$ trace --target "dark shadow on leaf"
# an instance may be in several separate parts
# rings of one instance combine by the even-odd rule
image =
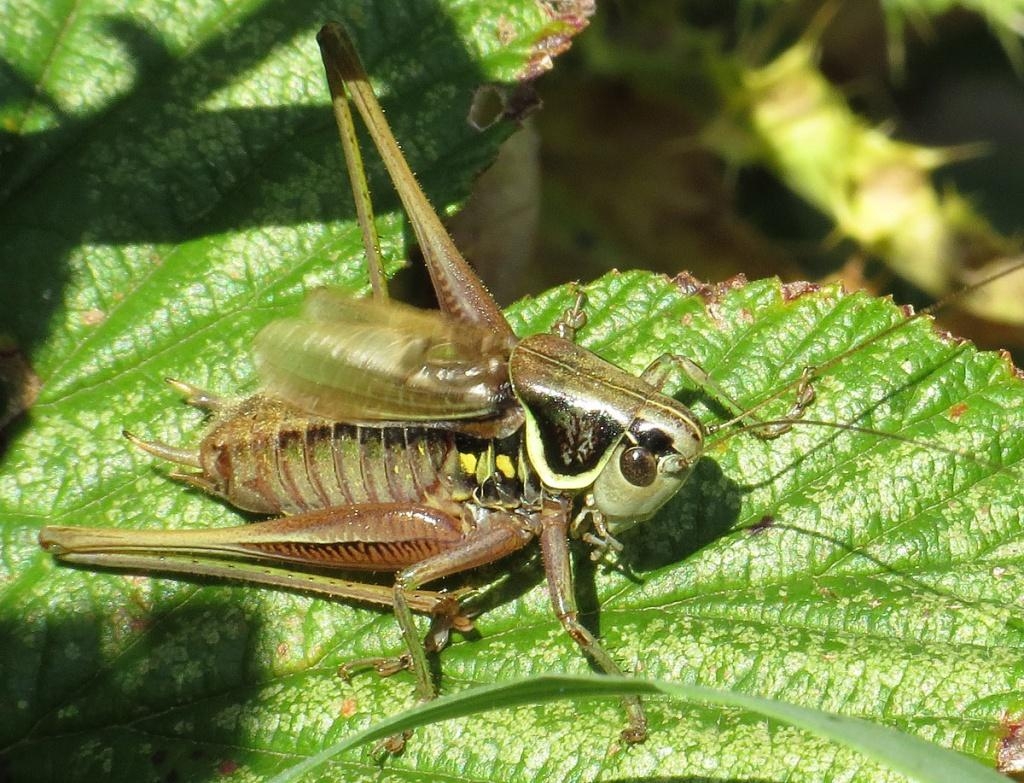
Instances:
[[[530,591],[543,581],[544,573],[538,546],[531,545],[521,551],[494,563],[476,569],[466,574],[452,578],[449,587],[466,586],[474,588],[477,592],[467,600],[466,605],[474,617],[515,600]]]
[[[202,599],[150,614],[128,606],[122,612],[124,624],[101,635],[99,622],[88,615],[59,617],[31,630],[0,628],[3,659],[25,670],[12,684],[34,695],[27,705],[18,698],[18,710],[5,710],[0,769],[9,781],[118,780],[220,780],[225,762],[245,762],[246,747],[241,746],[237,725],[212,719],[221,710],[237,703],[241,722],[245,703],[267,683],[250,645],[262,618],[246,613],[227,597],[206,593]],[[245,630],[238,636],[223,632],[231,627]]]
[[[329,11],[282,2],[270,2],[231,29],[178,59],[167,50],[156,32],[130,17],[110,17],[106,29],[134,57],[134,81],[130,91],[92,115],[62,120],[56,129],[0,139],[0,205],[0,257],[4,258],[4,285],[0,287],[0,332],[13,336],[30,356],[44,339],[69,278],[68,257],[80,245],[182,244],[203,237],[263,226],[289,226],[342,218],[353,214],[325,84],[323,105],[211,110],[203,105],[240,74],[259,66],[270,51],[309,30],[309,46],[315,51],[314,31],[328,18],[346,18],[346,4]],[[445,15],[430,1],[406,11],[417,19],[430,20],[433,46],[444,39],[442,60],[437,51],[421,53],[423,58],[444,65],[430,69],[440,80],[450,76],[453,90],[469,93],[481,81],[452,26],[437,34]],[[391,113],[399,139],[411,132],[407,124],[425,99],[419,85],[404,88],[399,82],[383,103],[402,105]],[[422,46],[407,27],[382,51],[380,40],[356,40],[370,73],[402,50]],[[431,196],[441,203],[464,183],[450,183],[450,161],[412,161]],[[394,209],[398,202],[374,154],[368,155],[371,186],[381,213]],[[337,176],[329,181],[308,182],[309,160],[335,159]],[[238,45],[246,37],[259,42],[258,46]],[[481,165],[487,151],[475,150]]]
[[[13,337],[29,357],[45,340],[70,278],[69,257],[80,245],[179,245],[203,237],[264,226],[288,226],[351,217],[350,195],[324,84],[322,104],[220,111],[203,108],[210,98],[242,73],[260,66],[267,53],[308,31],[310,48],[318,25],[352,11],[346,3],[327,10],[278,1],[264,4],[249,17],[180,58],[168,50],[157,33],[125,15],[107,19],[107,31],[134,59],[134,81],[128,92],[92,115],[69,118],[3,62],[0,82],[17,88],[7,94],[50,107],[59,120],[54,131],[0,137],[0,252],[4,265],[0,297],[0,332]],[[124,607],[99,607],[97,612],[121,612],[132,618],[123,629],[109,628],[92,616],[61,617],[61,597],[47,599],[48,618],[32,626],[0,627],[1,699],[6,706],[0,721],[0,775],[5,780],[215,780],[246,766],[260,778],[289,766],[288,748],[255,748],[245,722],[246,707],[273,676],[262,668],[251,645],[264,619],[243,609],[243,589],[211,585],[196,602],[151,615]],[[469,95],[482,79],[454,28],[434,2],[425,0],[404,10],[408,23],[400,30],[356,42],[370,73],[427,45],[433,48],[416,55],[439,81],[451,76],[451,89]],[[483,163],[503,130],[489,135],[490,142],[431,161],[411,160],[432,200],[441,203],[455,196],[465,183],[452,180],[451,168]],[[411,133],[410,124],[428,97],[406,71],[384,102],[400,139]],[[366,161],[377,208],[383,214],[399,203],[374,153]],[[330,158],[337,176],[322,182],[307,182],[308,161]],[[241,141],[235,148],[221,145],[225,134]],[[325,669],[324,677],[333,682],[338,661]],[[224,631],[226,622],[240,631],[233,640]],[[260,42],[259,47],[239,45],[247,36]],[[425,23],[432,28],[429,42],[420,34]],[[124,646],[108,635],[128,633]],[[131,177],[108,177],[112,168]],[[313,749],[295,745],[297,756]]]
[[[652,519],[635,527],[622,537],[624,545],[623,560],[631,570],[641,572],[653,570],[681,562],[734,528],[739,516],[743,492],[741,487],[722,472],[721,468],[713,459],[704,457],[695,465],[693,474],[677,495]]]

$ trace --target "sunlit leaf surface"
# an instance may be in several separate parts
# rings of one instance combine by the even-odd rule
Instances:
[[[19,16],[3,42],[9,100],[4,106],[1,325],[26,350],[45,385],[34,409],[9,433],[0,480],[0,777],[15,780],[259,780],[414,702],[411,677],[337,679],[339,663],[402,648],[388,613],[253,588],[91,572],[58,566],[35,543],[43,524],[185,527],[238,523],[238,512],[167,479],[164,468],[126,445],[120,430],[183,444],[200,437],[203,415],[181,403],[161,379],[168,374],[224,394],[254,389],[248,345],[261,324],[296,310],[304,290],[325,283],[363,290],[361,244],[353,221],[313,34],[327,15],[347,18],[406,153],[436,204],[462,197],[472,174],[492,156],[501,130],[480,136],[463,121],[475,86],[520,75],[553,20],[525,1],[490,17],[487,3],[462,3],[443,14],[431,3],[294,10],[293,6],[140,4],[130,17],[90,3],[73,13],[54,4]],[[662,513],[629,536],[619,571],[579,562],[580,602],[618,660],[653,677],[727,688],[884,722],[993,763],[1003,726],[1022,710],[1021,537],[1022,383],[1005,359],[938,338],[923,320],[855,349],[902,316],[888,304],[830,290],[798,292],[767,282],[694,296],[684,282],[630,272],[593,283],[582,343],[636,373],[664,351],[691,355],[744,406],[784,391],[761,415],[778,415],[790,406],[790,384],[806,365],[825,366],[808,419],[849,423],[943,446],[947,451],[850,430],[805,425],[775,441],[718,432],[690,483]],[[663,776],[880,780],[887,774],[857,754],[746,712],[651,701],[649,742],[626,752],[617,746],[623,715],[613,699],[522,707],[424,728],[384,773],[405,780],[581,780]],[[473,577],[482,584],[509,573],[485,599],[477,638],[457,639],[440,659],[444,692],[536,674],[588,669],[548,608],[538,562],[526,558]],[[405,255],[401,224],[380,166],[368,155],[388,257],[394,265]],[[561,289],[511,308],[519,333],[546,329],[572,298]],[[345,756],[318,779],[380,779],[367,750]],[[709,422],[726,418],[722,408],[681,387],[680,393]]]

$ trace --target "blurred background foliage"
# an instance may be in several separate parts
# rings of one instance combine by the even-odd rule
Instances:
[[[648,268],[674,274],[686,269],[710,283],[741,273],[751,279],[776,274],[786,280],[842,279],[847,285],[925,305],[1021,260],[1019,235],[1024,184],[1024,93],[1021,82],[1024,1],[944,2],[913,0],[802,2],[667,0],[637,3],[611,1],[598,4],[589,28],[536,86],[544,105],[507,144],[497,165],[482,180],[453,229],[503,303],[570,279],[590,280],[612,267]],[[990,348],[1024,345],[1024,274],[1003,279],[943,312],[944,325]]]

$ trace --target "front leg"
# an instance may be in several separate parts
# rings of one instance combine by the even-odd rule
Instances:
[[[549,592],[553,608],[564,628],[594,663],[606,674],[624,676],[625,672],[615,662],[590,631],[579,622],[569,552],[569,506],[566,500],[549,500],[541,514],[541,526],[540,541]],[[635,696],[623,697],[628,724],[621,734],[623,741],[633,744],[645,741],[647,734],[647,721],[639,698]]]

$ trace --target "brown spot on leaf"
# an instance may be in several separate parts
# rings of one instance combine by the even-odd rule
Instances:
[[[589,19],[595,11],[595,3],[591,0],[545,0],[540,4],[552,21],[543,27],[536,37],[531,48],[533,53],[518,77],[522,80],[533,80],[551,68],[553,58],[568,49],[571,45],[573,37],[583,30],[589,23]]]
[[[960,402],[950,407],[947,413],[948,417],[952,420],[958,420],[969,408],[968,403]]]
[[[808,294],[812,294],[817,292],[821,289],[818,284],[807,281],[796,281],[783,284],[782,289],[783,300],[787,302],[796,300]]]
[[[231,775],[238,770],[239,766],[237,761],[230,759],[220,760],[217,766],[217,773],[222,776],[227,776]]]
[[[1004,723],[1006,732],[999,746],[997,756],[997,770],[1001,773],[1008,776],[1013,780],[1024,781],[1024,724],[1018,718]]]
[[[1024,369],[1017,367],[1014,363],[1014,359],[1012,355],[1009,351],[1000,349],[998,352],[999,357],[1008,365],[1010,371],[1017,379],[1024,380]]]
[[[672,281],[683,295],[687,296],[699,294],[705,286],[705,284],[688,271],[684,270],[675,276]]]
[[[506,16],[502,15],[498,18],[495,31],[498,41],[503,45],[508,45],[515,39],[516,33],[514,26]]]
[[[747,278],[742,273],[732,276],[720,282],[711,284],[703,282],[687,271],[683,271],[673,277],[672,282],[686,295],[699,295],[705,300],[705,304],[709,306],[715,304],[731,291],[740,289],[749,284]]]
[[[103,322],[106,318],[106,314],[103,310],[95,308],[83,312],[81,315],[81,320],[84,325],[91,326],[97,325]]]

